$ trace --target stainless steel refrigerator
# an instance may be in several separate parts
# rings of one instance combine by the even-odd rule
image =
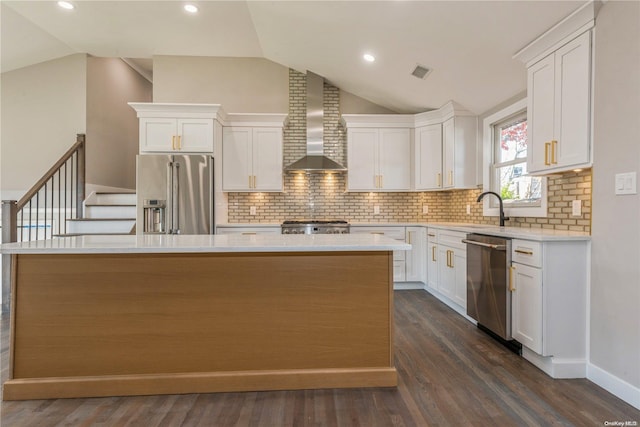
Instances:
[[[137,155],[137,234],[214,234],[213,165],[213,157],[205,155]]]

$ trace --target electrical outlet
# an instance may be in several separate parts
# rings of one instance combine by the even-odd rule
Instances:
[[[424,204],[423,203],[422,210],[422,214],[428,214],[428,205]]]
[[[374,215],[376,215],[380,214],[380,207],[377,205],[375,205],[374,208]]]
[[[471,208],[470,204],[467,204],[466,207],[466,211],[467,215],[470,215],[471,213]]]
[[[582,214],[582,205],[581,200],[573,200],[572,203],[572,215],[575,216],[581,216]]]
[[[250,206],[250,215],[256,215],[256,207],[254,206]]]

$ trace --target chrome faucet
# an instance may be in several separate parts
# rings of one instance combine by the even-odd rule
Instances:
[[[509,218],[504,216],[503,201],[500,195],[495,192],[489,191],[488,192],[484,192],[479,195],[477,199],[478,204],[482,200],[484,196],[488,194],[492,194],[496,196],[498,198],[499,202],[499,223],[501,227],[505,226],[505,220],[509,220]]]

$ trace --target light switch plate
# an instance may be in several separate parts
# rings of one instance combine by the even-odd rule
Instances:
[[[256,215],[256,207],[254,206],[250,206],[250,215]]]
[[[380,214],[380,207],[377,205],[375,205],[374,208],[374,215]]]
[[[636,179],[636,172],[630,172],[628,173],[620,173],[615,175],[615,195],[630,195],[637,194]]]
[[[428,205],[424,204],[423,203],[422,209],[422,213],[424,214],[428,214]]]
[[[466,207],[466,211],[467,215],[470,215],[471,213],[471,208],[470,204],[467,204]]]
[[[581,216],[582,214],[582,204],[581,200],[573,200],[572,203],[572,216]]]

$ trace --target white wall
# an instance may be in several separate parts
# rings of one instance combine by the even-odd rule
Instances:
[[[616,173],[640,171],[640,2],[609,1],[604,4],[596,19],[595,64],[594,144],[592,238],[590,363],[630,385],[630,393],[636,392],[640,386],[640,201],[638,195],[616,196],[614,192],[614,177]],[[640,406],[640,392],[634,400]]]
[[[229,113],[251,112],[266,113],[286,113],[288,109],[288,68],[268,60],[259,58],[198,57],[176,56],[154,56],[153,61],[153,73],[154,77],[153,94],[153,102],[202,103],[222,104],[224,110]]]
[[[152,94],[152,84],[119,58],[107,58],[89,57],[87,63],[87,126],[86,173],[86,183],[111,187],[135,189],[136,183],[135,157],[138,151],[139,122],[135,111],[126,102],[151,102]]]
[[[0,168],[2,199],[18,198],[36,182],[68,148],[75,143],[77,133],[86,133],[86,54],[76,54],[1,74],[1,115],[0,150],[2,151]]]

